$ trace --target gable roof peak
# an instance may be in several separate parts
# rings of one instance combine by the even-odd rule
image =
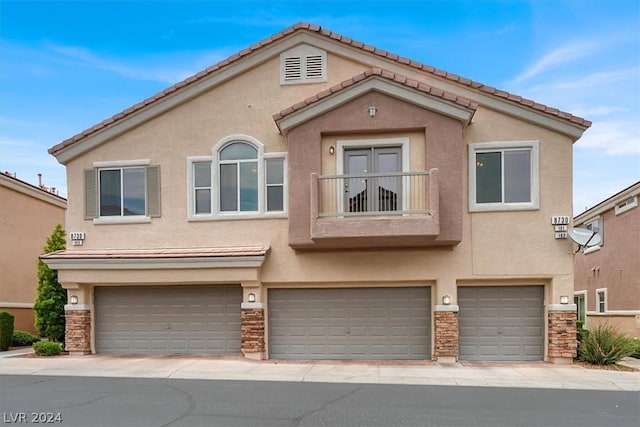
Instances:
[[[527,107],[549,116],[568,122],[584,131],[592,125],[590,121],[573,115],[497,89],[451,73],[421,63],[352,39],[326,29],[319,25],[306,22],[299,22],[246,48],[178,83],[146,99],[54,146],[49,149],[49,153],[57,157],[64,151],[95,134],[119,123],[135,113],[154,105],[173,94],[197,83],[244,58],[299,31],[307,31],[321,35],[342,44],[397,63],[467,87],[471,89]],[[64,163],[59,156],[58,160]]]
[[[384,80],[395,83],[436,98],[456,104],[459,106],[475,112],[478,106],[475,102],[447,91],[429,85],[385,69],[374,67],[341,82],[273,115],[273,119],[277,122],[290,115],[307,107],[317,103],[326,98],[334,94],[342,91],[357,84],[367,79],[377,77]]]

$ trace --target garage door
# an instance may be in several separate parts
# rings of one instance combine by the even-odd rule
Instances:
[[[169,286],[139,287],[96,287],[95,292],[95,314],[96,352],[101,353],[136,354],[178,354],[182,353],[201,354],[227,354],[240,352],[240,332],[242,292],[240,286]]]
[[[284,359],[430,359],[429,343],[430,321],[430,288],[417,288],[300,289],[269,289],[269,346],[271,358]]]
[[[544,337],[543,286],[514,286],[512,287],[458,287],[459,317],[460,336],[459,334],[460,360],[528,361],[543,359]]]

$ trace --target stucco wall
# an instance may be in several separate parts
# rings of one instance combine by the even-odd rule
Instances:
[[[640,208],[635,208],[616,216],[613,207],[601,215],[604,222],[603,233],[604,243],[599,250],[593,252],[576,254],[575,261],[575,291],[587,290],[587,311],[596,311],[596,289],[607,288],[607,310],[640,310],[640,263],[638,263],[640,235]]]
[[[67,230],[86,232],[85,245],[76,249],[227,246],[267,244],[272,248],[261,270],[260,280],[265,284],[392,283],[406,282],[439,283],[438,295],[448,293],[455,296],[456,281],[491,283],[532,283],[553,285],[547,301],[557,303],[560,295],[572,295],[572,246],[568,240],[555,240],[550,222],[551,215],[571,215],[571,165],[572,141],[567,137],[481,106],[462,135],[462,143],[454,151],[454,155],[438,163],[429,148],[430,138],[441,133],[410,128],[402,130],[413,139],[417,132],[427,140],[426,167],[438,167],[452,175],[441,181],[452,199],[441,201],[441,216],[461,241],[459,245],[446,249],[392,249],[388,250],[310,253],[295,253],[288,245],[289,219],[220,220],[190,223],[187,218],[187,157],[209,155],[216,142],[231,134],[248,134],[263,142],[266,152],[293,151],[278,132],[272,118],[273,114],[365,69],[364,65],[329,55],[330,83],[280,87],[277,58],[268,62],[192,100],[73,160],[67,165],[69,194],[82,195],[82,169],[92,167],[94,161],[149,159],[151,163],[161,165],[162,193],[162,216],[144,224],[96,225],[90,220],[84,220],[82,196],[70,199]],[[536,140],[540,142],[540,210],[527,212],[468,213],[468,180],[466,143],[500,140]],[[310,160],[320,170],[320,147],[323,142],[318,139],[318,147]],[[371,94],[375,101],[395,106],[399,101],[385,99],[379,94]],[[290,157],[289,162],[290,177],[300,166]],[[371,99],[364,97],[356,107],[367,107]],[[327,118],[340,122],[339,114],[326,114]],[[438,118],[434,125],[449,123],[451,119]],[[462,125],[455,121],[452,128]],[[402,105],[408,110],[416,107]],[[341,122],[348,126],[348,118]]]
[[[297,245],[312,245],[310,233],[310,210],[309,187],[311,172],[321,173],[324,167],[321,162],[335,163],[337,158],[327,159],[322,150],[322,135],[333,134],[329,139],[357,139],[348,134],[365,133],[370,139],[398,135],[410,138],[411,144],[412,171],[438,168],[440,176],[440,234],[436,240],[449,241],[460,241],[461,223],[462,176],[464,149],[462,124],[455,120],[398,100],[380,93],[370,92],[292,130],[288,133],[290,163],[295,166],[290,169],[290,210],[292,214],[289,220],[289,240]],[[367,112],[369,105],[376,105],[379,111],[373,119]],[[423,135],[416,135],[416,131]]]
[[[65,208],[59,206],[64,204],[63,199],[58,200],[53,204],[32,196],[31,192],[36,194],[42,190],[34,188],[29,188],[24,192],[13,189],[27,186],[1,176],[13,187],[6,186],[4,181],[0,187],[0,242],[0,310],[8,311],[16,316],[14,328],[35,332],[33,324],[33,316],[30,308],[18,308],[14,304],[25,305],[33,304],[36,296],[37,282],[37,261],[46,243],[46,239],[53,231],[56,225],[64,223]],[[45,200],[49,195],[45,194],[42,196]]]

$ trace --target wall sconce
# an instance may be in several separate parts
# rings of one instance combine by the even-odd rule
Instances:
[[[248,302],[253,303],[256,301],[256,295],[253,293],[249,293],[247,297],[248,301]]]
[[[332,155],[335,153],[335,148],[332,146],[330,146],[329,149],[329,154]]]
[[[450,305],[451,303],[451,297],[449,295],[445,295],[442,297],[442,301],[443,305]]]
[[[371,104],[368,109],[368,113],[370,117],[374,117],[376,115],[377,111],[377,107],[375,105]]]
[[[78,305],[78,296],[76,295],[71,295],[70,298],[70,304],[76,305],[77,303]]]
[[[563,304],[568,304],[569,302],[569,297],[565,295],[561,296],[560,297],[560,303]]]

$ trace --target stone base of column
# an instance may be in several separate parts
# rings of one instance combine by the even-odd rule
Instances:
[[[241,349],[246,359],[258,360],[262,360],[266,359],[265,342],[264,310],[260,308],[253,308],[247,309],[243,308],[241,311]]]
[[[456,363],[458,356],[459,329],[458,318],[458,306],[448,305],[450,306],[436,306],[434,313],[435,334],[434,341],[434,357],[437,362],[447,364]]]
[[[574,309],[566,310],[548,310],[548,361],[558,364],[571,364],[577,353],[577,332],[576,325],[577,315]]]
[[[65,347],[70,355],[87,355],[92,353],[91,348],[91,311],[88,309],[69,309],[65,305]]]

